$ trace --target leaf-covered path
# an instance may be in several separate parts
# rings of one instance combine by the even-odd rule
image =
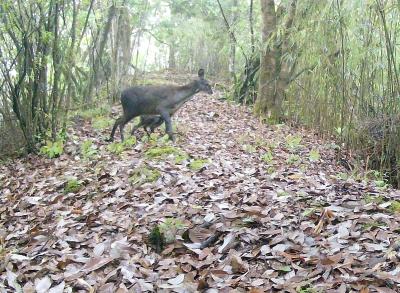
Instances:
[[[109,134],[109,127],[98,130],[91,127],[97,120],[75,118],[70,128],[70,138],[61,157],[52,160],[36,155],[1,166],[0,225],[0,292],[13,292],[22,289],[26,292],[135,292],[301,292],[400,292],[400,241],[399,192],[379,187],[372,181],[367,182],[353,179],[335,160],[335,146],[303,130],[296,130],[283,126],[267,126],[259,123],[246,108],[219,100],[220,92],[211,97],[199,93],[173,117],[179,140],[174,144],[167,143],[159,135],[149,141],[138,131],[138,142],[132,146],[116,144],[111,147],[103,141]],[[160,254],[149,242],[149,236],[156,226],[164,234],[166,242]],[[113,118],[120,108],[115,108]]]

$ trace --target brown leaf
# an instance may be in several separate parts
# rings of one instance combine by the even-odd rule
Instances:
[[[220,253],[224,253],[226,252],[235,245],[236,236],[234,232],[233,234],[232,232],[225,236],[223,244],[219,247],[218,252]]]
[[[196,227],[189,230],[189,239],[194,243],[201,243],[209,238],[209,237],[214,234],[208,229],[207,229],[200,227]]]
[[[35,281],[35,288],[37,292],[38,293],[43,293],[48,292],[52,284],[52,283],[49,277],[47,276],[46,276],[43,278]]]
[[[236,255],[232,255],[231,257],[231,261],[230,263],[232,267],[232,272],[236,274],[243,273],[245,273],[249,269],[247,264],[238,256]]]

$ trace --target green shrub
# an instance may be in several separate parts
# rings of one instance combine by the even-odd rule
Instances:
[[[40,153],[49,157],[50,158],[54,158],[60,156],[63,152],[64,148],[64,144],[62,140],[58,140],[54,142],[48,141],[47,140],[46,145],[45,145],[40,148]]]
[[[126,139],[122,142],[114,142],[108,145],[107,148],[109,151],[113,153],[118,155],[122,153],[125,150],[131,147],[136,144],[136,137],[132,136],[127,139]]]
[[[178,149],[172,146],[160,146],[162,147],[158,147],[150,148],[150,149],[146,151],[145,155],[150,158],[158,158],[173,154],[174,155],[180,155],[182,152]]]
[[[101,130],[109,127],[113,124],[113,120],[109,118],[102,116],[98,116],[92,119],[92,126],[94,129]]]
[[[141,167],[143,168],[138,168],[133,170],[132,174],[129,179],[133,185],[135,185],[139,186],[145,183],[149,183],[157,181],[161,176],[160,172],[157,169],[145,167]]]
[[[91,140],[87,140],[83,142],[81,146],[81,153],[84,158],[87,159],[94,157],[97,153],[97,151],[94,146],[92,141]]]
[[[67,193],[74,193],[78,192],[81,188],[81,182],[76,179],[77,178],[72,178],[67,181],[64,188],[64,192]]]
[[[291,154],[286,161],[288,164],[293,165],[297,165],[299,163],[300,159],[301,159],[299,155],[295,154]]]
[[[189,167],[191,170],[198,171],[202,169],[203,167],[209,163],[209,160],[202,159],[199,159],[195,160],[191,162],[190,161]]]
[[[286,144],[287,148],[291,150],[295,150],[302,146],[301,145],[302,137],[298,135],[288,135],[286,138]]]
[[[89,109],[84,110],[82,111],[78,111],[74,113],[73,114],[77,115],[87,120],[92,118],[109,114],[111,111],[111,110],[110,106],[106,105],[103,105],[101,106]]]
[[[171,218],[167,218],[164,222],[158,225],[159,229],[159,230],[164,236],[166,243],[171,243],[175,241],[176,236],[177,232],[185,227],[184,223],[179,219]]]
[[[309,160],[312,162],[319,161],[320,159],[320,155],[318,150],[316,149],[312,149],[309,154]]]
[[[266,163],[271,163],[273,159],[273,155],[271,151],[269,151],[267,152],[261,156],[261,159]]]

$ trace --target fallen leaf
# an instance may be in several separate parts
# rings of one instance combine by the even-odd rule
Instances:
[[[184,274],[180,274],[174,278],[168,280],[168,283],[172,285],[177,285],[181,284],[184,280],[185,276]]]
[[[37,292],[38,293],[43,293],[48,292],[52,284],[52,283],[49,277],[47,276],[46,276],[41,279],[35,280],[35,288]]]

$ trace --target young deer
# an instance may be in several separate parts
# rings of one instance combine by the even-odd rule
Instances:
[[[147,135],[150,136],[150,133],[153,133],[155,129],[161,125],[164,121],[161,116],[157,115],[142,115],[141,117],[140,115],[140,120],[139,124],[134,127],[131,132],[131,135],[134,135],[135,131],[141,127],[143,127]]]
[[[171,140],[174,141],[174,136],[172,130],[171,115],[177,111],[182,105],[198,92],[203,91],[209,94],[213,93],[208,81],[204,77],[204,69],[199,69],[198,74],[199,78],[183,86],[163,85],[165,86],[137,86],[126,89],[121,94],[121,102],[123,110],[123,115],[116,120],[110,136],[109,141],[113,141],[116,129],[119,126],[121,138],[122,142],[124,139],[123,131],[125,125],[134,118],[138,116],[149,115],[154,115],[159,116],[163,120],[158,120],[155,124],[165,121],[166,132]]]

